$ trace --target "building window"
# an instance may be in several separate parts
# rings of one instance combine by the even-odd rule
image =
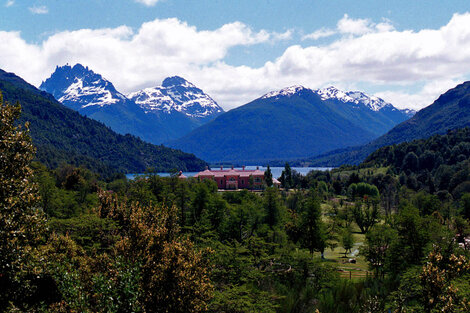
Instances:
[[[254,181],[257,183],[260,183],[261,182],[261,178],[257,177],[257,179],[256,177]]]

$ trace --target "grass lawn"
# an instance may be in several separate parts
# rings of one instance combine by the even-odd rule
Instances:
[[[354,247],[352,248],[350,253],[345,256],[345,251],[341,245],[341,242],[337,242],[336,246],[333,250],[329,248],[324,253],[325,262],[330,262],[337,267],[340,272],[341,277],[356,280],[364,278],[368,275],[368,265],[366,260],[359,253],[360,246],[362,246],[365,240],[365,234],[361,234],[358,226],[354,223],[352,223],[352,227],[354,242]],[[331,205],[327,203],[322,203],[321,205],[323,214],[327,212]],[[326,222],[330,217],[323,215],[322,219]],[[349,259],[355,259],[357,263],[348,263]]]
[[[333,178],[338,176],[336,175],[340,175],[342,178],[350,175],[353,173],[358,173],[361,175],[374,175],[381,174],[385,175],[386,174],[389,167],[380,167],[378,168],[372,167],[368,168],[364,168],[356,170],[339,170],[332,173]]]

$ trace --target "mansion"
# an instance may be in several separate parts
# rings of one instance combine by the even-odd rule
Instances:
[[[209,170],[206,166],[206,170],[198,173],[194,177],[201,180],[210,179],[216,182],[218,186],[218,189],[262,189],[264,182],[264,172],[259,170],[259,166],[254,170],[246,170],[244,165],[242,169],[234,169],[232,165],[232,169],[223,169],[223,167],[217,170]],[[281,184],[273,177],[273,182],[275,186],[279,186]]]

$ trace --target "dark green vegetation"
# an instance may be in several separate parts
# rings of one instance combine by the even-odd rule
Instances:
[[[466,129],[420,141],[384,148],[368,158],[368,162],[356,167],[344,167],[327,172],[313,171],[304,177],[286,165],[282,178],[283,191],[269,186],[261,192],[218,192],[214,181],[180,180],[177,176],[162,178],[150,172],[129,182],[125,178],[104,182],[89,170],[65,165],[53,170],[37,163],[30,166],[34,149],[28,133],[14,126],[13,122],[19,115],[19,107],[2,106],[0,118],[0,150],[0,312],[349,312],[468,312],[470,308],[470,253],[469,238],[470,193],[457,187],[470,182],[468,171],[470,152],[467,148],[470,131]],[[420,184],[417,177],[426,172],[429,183]]]
[[[347,104],[331,100],[324,101],[311,90],[303,88],[291,95],[267,98],[260,98],[224,114],[207,124],[202,126],[180,139],[169,144],[174,147],[189,151],[208,161],[260,161],[264,162],[277,159],[290,159],[323,153],[333,149],[365,143],[382,134],[399,122],[405,119],[405,114],[401,119],[372,116],[380,113],[363,112]]]
[[[37,159],[51,168],[56,168],[62,163],[68,163],[77,166],[84,166],[104,176],[109,177],[118,172],[123,173],[141,173],[151,166],[158,171],[168,171],[174,168],[185,171],[195,171],[203,169],[206,164],[194,156],[180,151],[162,146],[151,145],[131,135],[119,135],[100,123],[82,116],[59,103],[49,94],[42,92],[15,75],[0,70],[0,88],[6,101],[13,103],[19,101],[22,106],[21,124],[29,120],[33,142],[37,149]]]
[[[373,153],[365,160],[364,165],[377,167],[388,166],[390,171],[399,175],[400,183],[415,191],[424,190],[431,193],[435,193],[442,199],[451,198],[460,199],[463,194],[470,192],[470,165],[469,161],[470,155],[470,128],[465,128],[457,130],[450,131],[445,135],[436,135],[427,139],[423,139],[397,145],[383,147]]]
[[[384,135],[363,146],[347,148],[334,151],[309,159],[299,162],[313,166],[339,166],[342,164],[359,164],[371,153],[377,149],[384,146],[428,137],[437,134],[444,134],[449,130],[470,126],[470,82],[465,82],[448,91],[440,96],[434,103],[418,112],[410,119],[396,126]]]

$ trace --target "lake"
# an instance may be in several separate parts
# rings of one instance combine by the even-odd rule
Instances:
[[[322,171],[331,170],[331,167],[291,167],[291,169],[296,171],[300,173],[301,175],[305,175],[309,172],[313,170],[318,170]],[[279,178],[284,170],[284,167],[271,167],[271,171],[274,178]],[[187,177],[192,177],[199,172],[182,172]],[[133,179],[135,176],[143,174],[128,174],[125,176],[129,179]],[[257,166],[245,166],[245,170],[255,170]],[[170,176],[170,173],[156,173],[162,177],[166,177]],[[260,171],[265,171],[267,167],[259,166]],[[235,167],[235,169],[241,170],[241,167]],[[220,167],[214,167],[212,169],[216,170]],[[231,167],[224,167],[225,170]]]

